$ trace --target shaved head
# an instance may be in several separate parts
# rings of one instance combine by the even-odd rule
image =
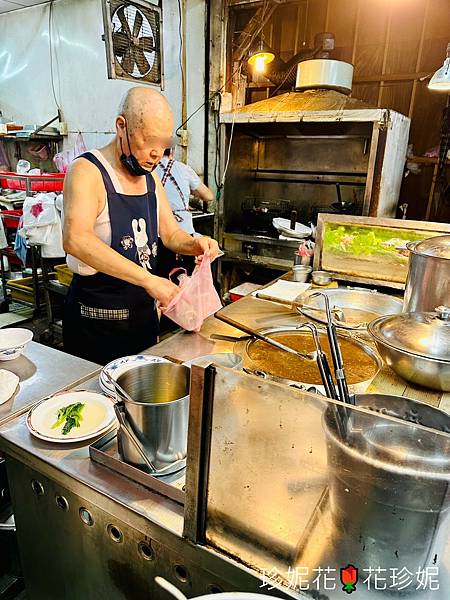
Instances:
[[[171,108],[165,97],[159,92],[151,88],[145,87],[134,87],[129,90],[124,97],[119,107],[119,115],[125,117],[129,131],[132,135],[137,130],[156,136],[166,134],[169,129],[171,133],[173,129],[173,117]]]

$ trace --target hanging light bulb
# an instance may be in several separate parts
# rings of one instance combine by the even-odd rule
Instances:
[[[445,60],[443,66],[436,71],[430,81],[428,87],[431,91],[444,92],[450,93],[450,42],[447,47],[447,55]]]
[[[264,43],[262,38],[252,50],[251,49],[250,55],[248,60],[248,64],[254,67],[257,72],[262,73],[265,69],[265,65],[273,61],[275,56],[271,50]]]
[[[255,70],[260,73],[263,73],[265,69],[266,62],[265,57],[265,55],[261,54],[256,56],[255,63]]]

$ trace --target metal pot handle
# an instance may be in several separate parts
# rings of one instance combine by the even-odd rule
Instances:
[[[114,403],[114,409],[121,428],[137,451],[149,469],[151,473],[157,472],[157,470],[153,464],[147,456],[139,440],[135,434],[129,426],[122,412],[121,407],[119,403]]]
[[[418,241],[411,241],[406,243],[406,248],[411,252],[413,252],[414,251],[416,246],[421,240],[416,240]]]

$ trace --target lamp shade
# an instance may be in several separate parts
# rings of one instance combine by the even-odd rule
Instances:
[[[249,65],[253,66],[257,70],[262,71],[265,65],[273,61],[275,56],[271,49],[265,44],[263,40],[261,40],[250,49],[248,61]]]
[[[448,44],[447,49],[447,56],[442,67],[437,70],[432,77],[429,83],[428,87],[431,91],[444,92],[450,93],[450,44]]]

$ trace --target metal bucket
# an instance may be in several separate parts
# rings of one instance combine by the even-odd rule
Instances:
[[[408,274],[405,289],[403,311],[408,312],[425,312],[434,311],[439,305],[450,305],[450,234],[427,239],[420,242],[411,242],[406,245],[410,253]]]
[[[448,539],[450,522],[450,435],[434,435],[416,424],[437,428],[450,434],[450,416],[435,408],[401,397],[370,394],[356,396],[357,405],[389,415],[413,422],[408,423],[382,418],[366,412],[352,411],[348,421],[346,440],[339,435],[334,407],[330,405],[324,413],[324,424],[327,441],[327,455],[329,474],[329,487],[335,552],[341,563],[353,562],[363,569],[382,567],[389,573],[392,568],[406,568],[414,574],[418,569],[437,564],[441,558],[440,545]]]
[[[126,419],[141,442],[148,457],[158,470],[186,458],[189,404],[190,368],[168,362],[141,365],[120,375],[117,382],[134,401],[124,401]],[[119,429],[118,435],[120,455],[126,462],[145,470],[146,468],[141,457],[124,433]],[[185,465],[177,462],[178,469]],[[164,474],[169,474],[170,470],[166,470]]]

